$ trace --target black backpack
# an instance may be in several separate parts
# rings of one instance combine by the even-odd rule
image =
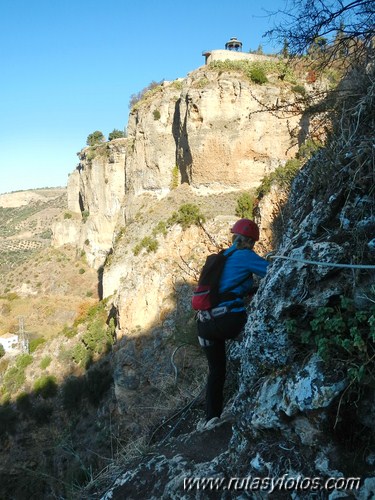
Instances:
[[[223,293],[219,294],[219,290],[220,278],[224,268],[225,263],[228,257],[234,253],[237,249],[236,248],[224,255],[224,250],[208,256],[204,265],[201,271],[197,286],[193,292],[192,301],[192,308],[195,310],[208,310],[214,308],[221,302],[228,300],[232,300],[237,297],[237,295],[229,291],[241,284],[252,275],[248,276],[239,283],[234,285]]]

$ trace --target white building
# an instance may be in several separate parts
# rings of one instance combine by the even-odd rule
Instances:
[[[251,62],[257,61],[270,60],[275,59],[275,57],[259,54],[255,54],[244,52],[242,52],[242,42],[237,39],[236,37],[232,37],[225,45],[225,49],[205,50],[201,53],[205,58],[205,64],[207,65],[214,61],[220,61],[231,60],[236,61],[243,60],[247,60]]]
[[[19,339],[18,335],[9,333],[4,333],[6,334],[0,335],[0,344],[5,348],[3,349],[7,352],[17,347]]]

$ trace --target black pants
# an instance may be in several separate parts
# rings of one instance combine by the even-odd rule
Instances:
[[[223,407],[223,392],[226,374],[226,351],[225,340],[237,337],[245,325],[247,320],[247,316],[245,312],[239,313],[229,313],[219,318],[212,319],[206,322],[202,322],[198,321],[198,336],[209,342],[201,342],[202,347],[207,359],[209,371],[207,380],[206,395],[206,419],[207,421],[215,417],[220,417]]]

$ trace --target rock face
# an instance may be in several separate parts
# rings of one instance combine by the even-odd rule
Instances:
[[[137,422],[136,408],[143,393],[152,400],[160,374],[172,375],[166,360],[172,355],[168,342],[179,330],[187,335],[195,329],[189,303],[190,288],[207,253],[228,242],[229,228],[235,219],[233,210],[221,196],[256,186],[264,175],[293,156],[309,128],[309,117],[300,112],[289,84],[270,79],[270,84],[258,87],[237,74],[201,68],[180,81],[165,83],[149,92],[131,111],[127,139],[81,151],[81,165],[69,181],[69,209],[76,214],[55,226],[55,233],[63,235],[58,243],[78,236],[78,247],[85,250],[91,264],[101,270],[102,295],[111,303],[120,345],[113,358],[114,390],[118,412]],[[373,95],[369,91],[353,115],[344,113],[340,124],[347,132],[306,164],[295,180],[288,200],[281,198],[275,186],[260,208],[261,223],[266,235],[263,248],[278,242],[277,254],[252,303],[244,338],[230,347],[230,361],[238,367],[238,384],[232,408],[234,414],[233,431],[228,448],[209,461],[204,454],[193,459],[175,450],[172,458],[164,454],[136,464],[121,477],[106,498],[120,498],[123,491],[135,491],[147,498],[176,498],[181,496],[183,477],[187,475],[216,478],[287,475],[291,477],[369,476],[358,497],[366,498],[372,491],[371,455],[364,445],[361,461],[352,470],[353,458],[345,432],[349,429],[347,414],[341,416],[341,400],[352,385],[345,363],[325,364],[314,348],[304,346],[300,335],[318,308],[329,305],[336,308],[342,294],[359,301],[370,292],[374,276],[372,269],[363,273],[323,263],[373,262],[374,217],[373,161]],[[211,214],[204,226],[174,224],[166,226],[169,215],[185,202],[194,203]],[[367,413],[359,418],[356,409],[348,403],[346,410],[355,425],[373,421],[373,389],[367,388],[370,394],[361,404]],[[280,212],[275,209],[275,200],[284,205],[282,231],[277,240],[273,240],[274,220]],[[142,475],[145,470],[163,473],[164,481],[147,482]],[[275,109],[276,104],[295,112],[290,115],[264,112]],[[185,444],[194,440],[195,434],[190,432],[181,439]],[[367,124],[359,136],[358,115]],[[195,490],[184,493],[184,498],[197,498]],[[223,490],[217,498],[228,498],[228,491]],[[350,429],[350,439],[356,440],[356,430]],[[218,200],[213,208],[210,204],[214,198]]]
[[[179,126],[181,131],[177,143],[177,159],[182,178],[187,180],[194,187],[244,188],[256,187],[262,177],[281,163],[294,156],[298,145],[293,144],[285,118],[281,114],[277,116],[262,112],[264,109],[273,107],[277,102],[292,101],[294,97],[288,88],[269,84],[256,86],[247,81],[224,72],[220,76],[210,74],[203,69],[189,77],[181,94],[179,110]],[[302,116],[298,115],[291,118],[289,125],[291,129],[297,127]]]
[[[165,197],[174,187],[185,182],[202,194],[248,189],[257,186],[264,175],[294,156],[309,127],[309,119],[304,118],[290,84],[280,81],[275,73],[269,75],[269,83],[262,85],[254,84],[240,73],[212,70],[207,66],[190,73],[186,78],[164,83],[148,92],[134,107],[130,114],[126,139],[120,139],[82,150],[79,154],[80,163],[76,171],[70,175],[68,183],[68,208],[75,214],[82,214],[84,224],[80,224],[78,237],[77,220],[65,219],[54,226],[54,242],[56,246],[75,242],[80,250],[84,250],[92,267],[100,267],[113,246],[115,227],[125,226],[138,212],[140,195],[151,194],[157,198]],[[283,104],[287,104],[288,114],[284,111]],[[267,109],[275,109],[275,113],[267,113]]]
[[[99,268],[104,262],[108,252],[112,245],[114,231],[121,213],[121,209],[125,191],[125,160],[127,143],[127,139],[117,139],[105,144],[101,144],[96,147],[83,149],[79,154],[80,163],[75,171],[69,176],[67,189],[68,193],[68,208],[71,212],[68,218],[58,221],[53,227],[53,245],[60,246],[67,244],[75,244],[79,250],[84,250],[90,265],[95,268]]]
[[[295,97],[289,86],[272,83],[264,85],[255,85],[239,74],[231,72],[218,73],[205,67],[191,73],[185,80],[169,83],[165,82],[149,99],[147,107],[140,105],[130,114],[128,135],[132,150],[127,161],[127,192],[137,194],[147,191],[154,191],[163,194],[170,189],[174,166],[178,167],[180,180],[198,189],[204,187],[211,190],[244,189],[256,186],[265,174],[295,155],[298,145],[291,135],[290,130],[300,131],[301,114],[297,113],[288,119],[282,112],[271,115],[263,111],[287,101],[292,107]]]
[[[272,264],[253,301],[243,340],[230,346],[230,360],[240,366],[238,379],[239,385],[232,407],[234,413],[233,432],[228,449],[208,459],[203,450],[199,457],[192,457],[172,439],[156,450],[155,456],[140,461],[125,472],[103,498],[120,498],[123,492],[136,491],[139,496],[171,498],[199,498],[198,486],[187,489],[184,478],[203,477],[222,482],[215,492],[215,498],[237,498],[240,485],[231,483],[232,489],[228,491],[228,478],[272,477],[279,480],[277,488],[281,498],[314,498],[311,488],[298,488],[298,482],[316,477],[322,486],[328,478],[336,478],[338,491],[320,490],[321,498],[336,498],[347,495],[357,499],[370,498],[374,495],[373,445],[374,387],[363,380],[362,390],[347,398],[354,386],[348,367],[358,364],[358,350],[349,356],[343,351],[331,353],[330,361],[324,361],[314,346],[303,343],[302,332],[319,308],[331,306],[333,312],[338,310],[341,296],[353,298],[359,308],[371,306],[374,275],[373,241],[374,231],[373,149],[372,144],[375,125],[372,110],[374,88],[367,82],[367,91],[352,114],[343,113],[335,140],[308,162],[294,181],[284,214],[286,218],[283,236]],[[197,436],[194,431],[179,437],[180,442],[193,443]],[[145,481],[145,474],[155,474],[161,472],[163,481]],[[368,267],[362,270],[339,265],[359,262]],[[332,325],[332,331],[326,340],[326,346],[338,332]],[[352,485],[345,485],[344,477],[358,478]],[[274,485],[268,485],[261,494],[265,497]],[[206,439],[215,442],[215,430]],[[168,457],[167,449],[173,450],[173,456]],[[364,122],[358,127],[359,115]],[[349,332],[354,340],[355,330]],[[358,460],[359,448],[362,454]]]

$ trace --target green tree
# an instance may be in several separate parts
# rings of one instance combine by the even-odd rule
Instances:
[[[199,207],[191,203],[187,203],[180,206],[177,212],[173,212],[172,216],[167,220],[167,225],[170,226],[174,224],[180,224],[184,230],[193,225],[199,226],[205,222],[205,217],[200,211]]]
[[[0,344],[0,358],[2,358],[5,354],[5,350],[2,344]]]
[[[82,339],[83,344],[85,345],[87,350],[91,351],[92,353],[101,354],[107,352],[110,348],[113,343],[113,338],[111,334],[108,330],[107,325],[99,319],[97,319],[88,326],[87,330]]]
[[[88,146],[92,146],[105,142],[105,138],[102,132],[100,131],[96,131],[92,133],[87,137],[86,145],[87,144]]]
[[[115,139],[122,138],[126,137],[124,131],[118,130],[119,129],[114,129],[110,134],[109,132],[108,140],[111,141]]]

